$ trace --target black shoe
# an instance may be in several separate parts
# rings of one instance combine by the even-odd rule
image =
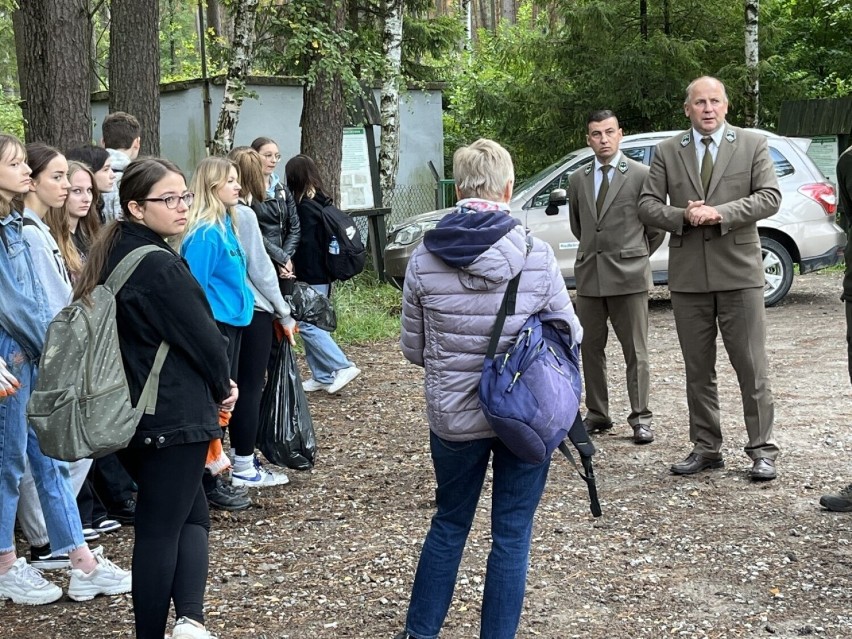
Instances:
[[[749,473],[750,479],[757,481],[766,481],[773,480],[777,477],[777,473],[774,460],[766,458],[759,458],[754,460],[753,466]]]
[[[710,459],[702,456],[696,453],[691,453],[684,461],[672,465],[670,469],[673,474],[684,475],[693,474],[704,470],[715,469],[719,469],[724,467],[724,461],[721,459]]]
[[[583,420],[583,424],[588,434],[601,433],[609,430],[613,428],[613,422],[609,421],[605,422],[594,421],[587,418]]]
[[[116,520],[105,518],[94,523],[92,527],[95,531],[101,534],[112,532],[121,528],[122,524]]]
[[[394,639],[412,639],[410,635],[409,635],[404,631],[395,636]]]
[[[852,512],[852,484],[851,484],[836,494],[823,495],[820,499],[820,505],[827,510],[835,512]]]
[[[239,511],[244,510],[250,507],[252,502],[246,489],[241,487],[234,487],[223,482],[220,476],[216,475],[213,487],[206,491],[209,506],[216,509],[231,511]]]
[[[633,427],[633,441],[637,444],[645,444],[653,442],[655,438],[654,434],[649,425],[643,424],[638,424]]]
[[[108,509],[107,514],[108,518],[117,521],[122,524],[127,525],[134,525],[136,502],[132,497]]]

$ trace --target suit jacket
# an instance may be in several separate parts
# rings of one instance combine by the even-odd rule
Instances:
[[[585,169],[574,172],[569,179],[569,215],[571,228],[579,243],[574,270],[578,295],[594,297],[603,297],[647,291],[653,285],[649,257],[663,241],[665,232],[657,228],[645,225],[639,220],[638,199],[648,170],[646,166],[623,156],[610,173],[610,184],[599,219],[596,210],[594,163]]]
[[[781,195],[766,139],[763,135],[731,126],[726,123],[725,133],[719,148],[707,194],[703,192],[691,129],[662,142],[658,146],[640,197],[640,218],[644,222],[670,231],[669,251],[669,289],[676,292],[712,292],[764,286],[764,271],[756,222],[777,213],[780,203]],[[684,220],[684,210],[690,200],[701,200],[717,209],[723,218],[721,224],[693,227]]]

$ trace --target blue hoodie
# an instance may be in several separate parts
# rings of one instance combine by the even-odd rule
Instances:
[[[206,224],[197,226],[184,239],[180,248],[181,255],[186,259],[192,272],[204,291],[216,321],[233,326],[242,327],[249,325],[253,317],[254,296],[248,285],[247,264],[245,254],[235,233],[230,216],[226,216],[224,226]]]

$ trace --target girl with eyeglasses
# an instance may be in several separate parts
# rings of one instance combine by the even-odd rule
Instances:
[[[207,297],[183,259],[165,241],[184,232],[192,198],[180,169],[167,160],[150,158],[132,162],[124,171],[119,191],[123,219],[107,227],[96,239],[74,291],[75,297],[87,298],[98,283],[103,284],[122,259],[135,249],[149,245],[161,249],[147,254],[116,296],[116,317],[121,353],[132,401],[138,401],[161,341],[171,345],[160,375],[155,414],[144,414],[130,443],[120,456],[138,485],[133,556],[133,604],[137,639],[163,639],[172,602],[178,619],[171,633],[172,639],[206,639],[211,636],[204,627],[203,601],[208,569],[208,536],[210,521],[202,480],[209,442],[222,436],[217,412],[231,409],[237,398],[236,385],[230,380],[226,341],[217,328]]]
[[[265,248],[276,267],[282,294],[290,294],[296,276],[293,264],[293,257],[299,244],[301,235],[299,218],[292,193],[274,171],[282,159],[276,142],[268,137],[259,137],[252,142],[251,147],[261,156],[264,181],[265,197],[253,199],[251,206],[257,217],[264,239]]]

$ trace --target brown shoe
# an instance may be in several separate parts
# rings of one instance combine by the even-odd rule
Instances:
[[[642,424],[633,425],[633,440],[635,444],[645,444],[653,442],[655,438],[654,434],[649,425]]]

